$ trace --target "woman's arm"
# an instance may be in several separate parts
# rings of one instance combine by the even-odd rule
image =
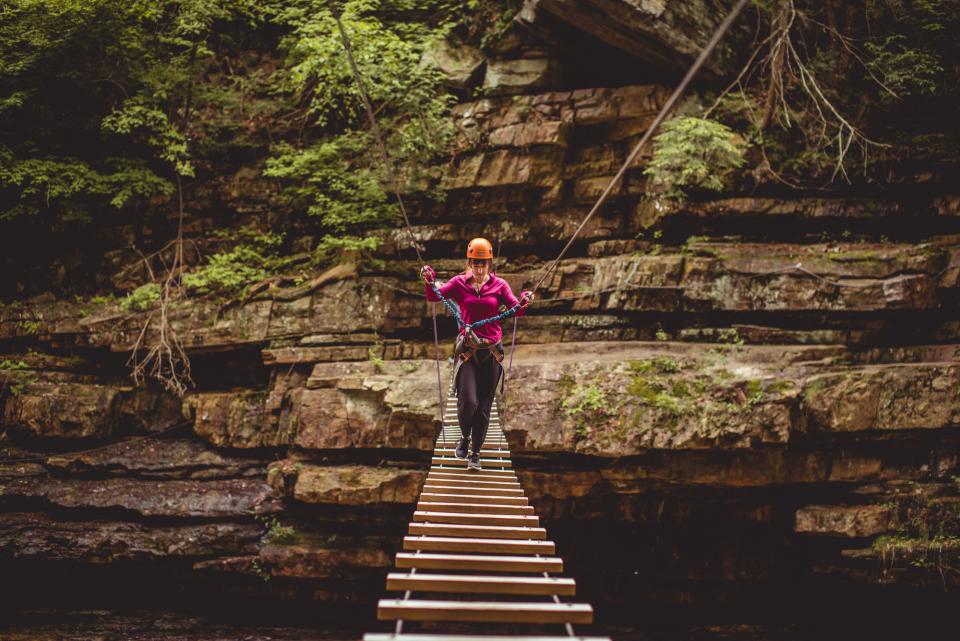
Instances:
[[[502,279],[502,286],[500,290],[499,295],[502,303],[506,305],[508,309],[511,309],[520,303],[520,302],[513,293],[509,285],[505,279]],[[519,317],[524,315],[526,311],[526,306],[522,306],[515,315]]]
[[[450,299],[458,303],[460,302],[460,291],[454,279],[452,279],[438,287],[440,294],[445,298]],[[440,300],[429,283],[426,283],[425,290],[427,300],[431,302],[438,302]]]

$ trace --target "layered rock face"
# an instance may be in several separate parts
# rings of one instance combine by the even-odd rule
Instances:
[[[954,603],[960,556],[958,296],[960,202],[947,177],[867,195],[731,195],[676,205],[648,198],[640,160],[546,280],[531,311],[520,321],[504,424],[520,479],[601,621],[633,626],[683,616],[744,621],[758,608],[782,621],[802,621],[816,606],[833,613],[838,593],[851,603]],[[0,308],[0,339],[5,357],[24,362],[24,368],[4,372],[0,466],[0,568],[24,586],[7,607],[188,609],[191,603],[260,615],[271,622],[369,620],[416,500],[440,421],[431,319],[404,231],[384,229],[380,270],[340,265],[299,286],[269,288],[231,306],[200,299],[173,310],[173,325],[192,357],[197,385],[182,401],[159,389],[131,387],[122,364],[147,316],[106,303],[94,307],[51,294]],[[456,106],[457,153],[445,167],[446,202],[414,211],[414,234],[443,279],[462,270],[466,241],[482,233],[501,251],[496,269],[517,291],[535,284],[667,99],[668,88],[653,84],[569,89],[554,71],[566,54],[546,37],[561,23],[638,57],[651,56],[668,77],[712,27],[675,2],[527,2],[520,22],[483,64],[468,61],[450,72],[459,83],[483,82],[488,97]],[[196,188],[253,220],[268,221],[277,198],[253,165]],[[440,313],[443,354],[440,388],[447,389],[453,320]]]

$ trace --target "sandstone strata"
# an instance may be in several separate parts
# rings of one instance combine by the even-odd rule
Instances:
[[[635,621],[640,603],[655,617],[663,605],[756,613],[757,603],[802,604],[838,579],[845,599],[878,593],[856,590],[857,583],[935,588],[955,569],[960,438],[957,298],[960,199],[947,188],[810,195],[726,193],[712,199],[666,204],[647,194],[641,157],[543,285],[530,312],[521,320],[504,425],[522,484],[562,549],[585,599],[603,606],[608,620]],[[432,325],[405,229],[383,229],[375,268],[343,263],[301,282],[281,279],[235,302],[195,298],[171,311],[173,326],[194,361],[197,386],[181,401],[155,388],[132,389],[123,362],[150,313],[122,310],[114,300],[78,302],[64,290],[6,304],[0,310],[0,350],[23,367],[0,374],[0,564],[5,576],[83,579],[84,586],[159,586],[142,603],[184,594],[206,604],[214,597],[265,611],[288,605],[366,620],[409,520],[439,423]],[[453,109],[457,154],[442,165],[443,205],[411,204],[414,236],[442,277],[461,272],[466,241],[485,234],[503,248],[497,271],[517,290],[533,285],[615,173],[669,94],[665,83],[579,88],[556,34],[558,25],[648,61],[660,80],[684,67],[726,8],[702,3],[533,1],[480,61],[473,50],[434,52],[453,86],[488,90]],[[222,242],[210,232],[229,216],[269,230],[281,219],[281,207],[258,159],[195,186],[187,264]],[[97,269],[103,282],[126,291],[144,282],[147,264],[132,248],[140,236],[159,247],[169,240],[160,231],[123,224],[100,231],[112,246]],[[440,310],[444,387],[454,322]],[[315,240],[306,231],[291,249],[303,265]],[[722,58],[707,71],[723,73]]]

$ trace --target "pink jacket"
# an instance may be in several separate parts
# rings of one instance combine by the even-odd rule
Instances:
[[[438,288],[441,295],[457,303],[464,322],[471,323],[497,315],[501,305],[511,308],[518,304],[518,300],[505,280],[492,273],[478,294],[472,283],[472,274],[468,273],[455,276]],[[491,322],[476,328],[474,332],[477,337],[494,343],[500,341],[502,337],[500,322]],[[426,284],[426,298],[432,302],[439,302],[438,298],[430,286]],[[523,316],[527,309],[519,309],[517,316]],[[460,333],[463,334],[465,330],[461,328]]]

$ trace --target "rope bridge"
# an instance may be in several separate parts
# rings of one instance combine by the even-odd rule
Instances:
[[[388,574],[387,589],[405,592],[403,598],[380,600],[377,618],[397,621],[394,634],[367,634],[364,641],[469,641],[473,639],[509,639],[517,636],[403,634],[403,621],[440,622],[484,622],[541,625],[562,623],[568,636],[550,637],[522,636],[526,641],[575,638],[572,625],[593,623],[593,610],[589,604],[562,602],[561,597],[574,596],[575,581],[550,575],[563,572],[563,560],[554,556],[556,546],[548,540],[513,471],[509,449],[505,447],[498,409],[492,411],[490,436],[499,438],[499,449],[488,451],[482,460],[483,470],[467,472],[466,461],[456,458],[446,440],[460,436],[456,418],[456,401],[442,396],[439,340],[435,304],[431,308],[436,355],[437,383],[441,406],[441,429],[428,476],[401,553],[396,558],[397,573]],[[748,0],[737,1],[635,147],[556,258],[546,266],[532,288],[534,294],[561,261],[589,220],[601,207],[664,120]],[[421,269],[425,266],[400,189],[397,174],[387,151],[363,77],[359,71],[336,2],[330,0],[332,10],[350,68],[356,82],[380,157]],[[514,316],[514,343],[518,305],[494,317],[469,324],[464,322],[456,305],[439,296],[464,330]],[[423,600],[410,598],[416,591],[446,598]],[[513,347],[504,383],[509,381]],[[475,595],[484,595],[485,600],[475,600]],[[432,290],[439,295],[435,282]]]
[[[590,604],[564,601],[575,595],[575,579],[555,576],[563,572],[563,560],[555,555],[555,544],[547,538],[515,475],[496,405],[492,408],[488,442],[497,448],[482,452],[482,471],[466,471],[466,461],[454,457],[453,445],[461,435],[456,416],[456,397],[446,399],[444,426],[437,440],[430,469],[401,552],[396,555],[396,571],[387,575],[386,590],[404,593],[402,597],[382,599],[378,606],[378,620],[397,621],[394,633],[365,634],[364,641],[471,641],[521,639],[528,641],[610,641],[606,638],[576,636],[572,625],[593,623],[593,610]],[[543,625],[562,626],[560,636],[482,635],[403,633],[405,622],[418,622],[434,628],[451,623],[492,623],[536,626],[538,632]],[[429,594],[429,599],[414,598],[415,593]]]

